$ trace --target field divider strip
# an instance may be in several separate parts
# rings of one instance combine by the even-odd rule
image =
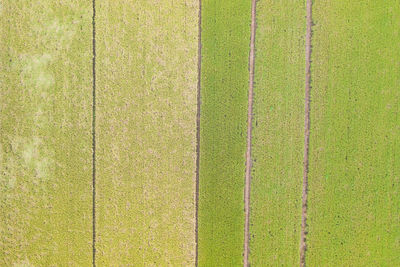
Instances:
[[[249,65],[249,79],[248,102],[247,131],[247,140],[246,163],[245,186],[244,194],[245,214],[244,244],[244,267],[249,266],[249,244],[250,234],[249,230],[250,210],[250,197],[251,175],[252,162],[251,161],[251,153],[252,131],[253,109],[253,96],[254,80],[255,58],[255,44],[256,22],[256,0],[252,0],[251,13],[251,31],[250,42]]]
[[[307,14],[306,19],[306,33],[305,56],[305,104],[304,139],[304,147],[303,170],[303,178],[302,201],[301,233],[300,244],[300,266],[302,267],[306,266],[306,254],[307,246],[306,242],[307,230],[307,222],[308,188],[309,155],[309,146],[310,124],[310,101],[311,79],[311,56],[312,20],[312,0],[307,0],[306,5],[306,10]]]
[[[92,262],[94,267],[96,266],[96,25],[95,21],[96,15],[96,4],[95,0],[92,0],[92,9],[93,14],[92,19],[92,29],[93,27],[92,36],[92,52],[93,56],[92,59],[93,87],[92,92],[93,96],[92,109],[92,234],[93,232],[92,241],[92,258],[93,256]]]
[[[196,183],[195,194],[195,266],[198,267],[198,222],[199,200],[199,178],[200,170],[199,172],[200,166],[200,123],[201,101],[201,58],[202,54],[201,52],[202,48],[201,39],[201,19],[202,4],[201,0],[199,0],[198,5],[198,59],[197,96],[197,103],[196,126],[196,178],[195,185]]]

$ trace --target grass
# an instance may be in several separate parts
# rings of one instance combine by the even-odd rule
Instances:
[[[313,6],[314,12],[312,67],[310,158],[309,195],[309,244],[306,259],[309,266],[339,266],[395,266],[400,264],[400,208],[399,204],[400,178],[399,142],[400,122],[399,112],[400,92],[399,64],[400,53],[398,48],[400,44],[399,15],[400,9],[396,1],[373,2],[348,0],[339,2],[315,2]]]
[[[304,125],[305,33],[305,3],[301,1],[257,1],[257,18],[255,72],[252,154],[253,167],[252,171],[250,229],[250,264],[256,266],[299,266],[300,225],[301,219],[301,199],[303,168]]]
[[[245,160],[247,119],[248,69],[248,61],[250,46],[250,33],[251,1],[229,0],[204,0],[202,4],[202,50],[200,148],[199,230],[199,266],[238,266],[243,264],[244,220],[244,194]]]
[[[96,178],[96,262],[98,266],[194,266],[196,257],[196,178],[198,50],[199,0],[176,1],[96,0]],[[93,219],[92,200],[92,124],[93,116],[92,29],[92,1],[0,0],[0,266],[92,266]],[[314,1],[311,74],[311,121],[306,264],[310,266],[400,266],[400,157],[400,72],[400,8],[397,1]],[[299,266],[302,183],[303,175],[306,1],[284,1],[258,0],[257,13],[250,216],[250,262],[252,266]],[[198,231],[198,266],[242,266],[244,249],[244,203],[251,11],[251,0],[202,0],[200,159]]]
[[[91,155],[91,105],[92,101],[91,60],[91,4],[86,1],[71,1],[60,3],[53,1],[1,1],[0,12],[0,189],[0,266],[89,266],[91,262],[91,224],[91,184],[92,180]]]
[[[195,194],[197,89],[198,1],[169,1],[156,3],[145,1],[97,1],[96,12],[97,56],[97,110],[96,115],[97,149],[96,154],[97,180],[97,262],[99,266],[125,265],[144,266],[194,266],[195,250]]]

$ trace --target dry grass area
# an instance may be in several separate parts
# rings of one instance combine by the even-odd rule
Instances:
[[[91,72],[91,3],[87,1],[66,1],[59,3],[52,1],[16,1],[3,0],[0,4],[0,266],[88,266],[91,262],[92,211],[91,196],[92,167],[91,126],[92,81]]]
[[[96,7],[97,60],[96,71],[97,80],[96,143],[96,183],[97,199],[96,204],[97,260],[98,266],[112,266],[117,258],[120,265],[148,266],[189,266],[194,264],[195,248],[195,196],[197,88],[198,2],[193,0],[179,1],[168,0],[156,3],[149,1],[113,1],[99,1]]]

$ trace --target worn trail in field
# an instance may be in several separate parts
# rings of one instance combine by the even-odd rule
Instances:
[[[91,123],[92,115],[91,32],[92,28],[91,21],[92,10],[90,1],[66,1],[62,2],[48,1],[16,1],[2,0],[0,7],[0,185],[0,266],[91,266],[92,214],[92,166]]]
[[[117,261],[121,265],[192,266],[195,260],[195,199],[196,177],[196,138],[198,31],[198,1],[193,0],[179,1],[168,0],[157,3],[142,1],[113,1],[97,1],[96,10],[96,73],[97,79],[96,100],[96,260],[99,266],[111,266]]]
[[[328,265],[333,266],[400,266],[400,194],[400,143],[399,138],[400,128],[400,63],[400,8],[397,1],[393,0],[377,2],[345,0],[347,1],[315,1],[313,5],[313,34],[311,112],[309,184],[307,249],[306,257],[307,265],[314,266]]]
[[[304,128],[304,137],[303,172],[302,204],[301,230],[300,243],[300,265],[305,267],[306,263],[306,252],[307,248],[306,237],[307,233],[308,191],[308,183],[309,161],[309,148],[310,126],[310,101],[311,79],[311,56],[312,26],[312,0],[307,0],[306,3],[306,29],[305,52],[305,97],[305,105]]]
[[[195,263],[194,261],[195,266],[198,266],[198,222],[199,200],[199,189],[200,167],[200,129],[201,107],[201,66],[202,50],[201,39],[202,41],[201,34],[201,27],[202,19],[201,15],[202,5],[202,0],[198,0],[198,45],[197,50],[198,48],[197,69],[197,100],[196,129],[196,178],[195,185],[196,183],[195,194]]]
[[[245,185],[244,197],[245,213],[244,240],[244,266],[247,267],[249,264],[248,257],[249,259],[249,231],[250,209],[250,199],[251,177],[251,172],[252,160],[251,156],[252,136],[253,109],[253,99],[254,77],[255,42],[256,20],[256,0],[252,0],[251,15],[251,33],[250,42],[249,65],[249,79],[248,102],[247,129],[247,141],[246,162]]]
[[[96,265],[96,1],[92,0],[92,263],[93,267],[97,266]]]

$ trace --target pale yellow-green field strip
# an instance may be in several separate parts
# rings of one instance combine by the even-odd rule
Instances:
[[[116,263],[126,266],[189,266],[194,265],[195,255],[195,203],[197,82],[198,12],[198,0],[176,1],[169,0],[161,1],[97,1],[96,9],[97,61],[96,72],[97,79],[96,100],[96,143],[96,219],[96,261],[99,266],[111,266]]]
[[[91,131],[92,109],[91,43],[92,17],[91,1],[74,0],[64,1],[30,1],[4,0],[0,3],[0,266],[90,266],[92,258],[92,159],[92,136]]]

